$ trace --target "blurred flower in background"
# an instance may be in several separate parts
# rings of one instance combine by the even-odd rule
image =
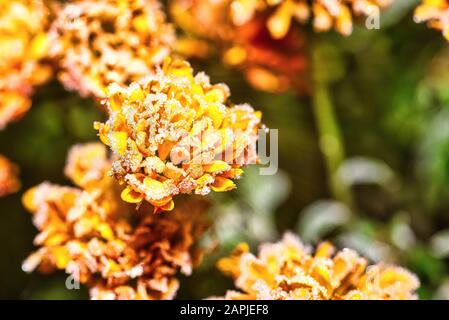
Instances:
[[[18,167],[14,164],[10,162],[10,160],[0,154],[0,197],[16,192],[20,189],[21,184],[18,178],[19,171]]]
[[[429,27],[441,30],[444,37],[449,40],[449,1],[445,0],[423,0],[421,5],[417,7],[414,14],[414,18],[416,22],[428,22]]]
[[[290,299],[325,300],[340,300],[365,299],[386,300],[390,299],[399,300],[404,299],[408,300],[416,298],[415,291],[419,286],[419,281],[416,276],[402,268],[383,264],[367,266],[367,260],[359,256],[355,251],[348,249],[336,252],[334,247],[328,242],[321,243],[312,256],[309,248],[305,246],[292,234],[286,233],[281,241],[273,244],[264,244],[260,246],[258,258],[251,254],[247,245],[243,243],[236,248],[229,258],[223,258],[218,263],[219,269],[233,277],[236,286],[244,292],[232,291],[227,292],[225,299],[257,299],[280,300]]]
[[[170,11],[176,23],[191,36],[180,37],[177,48],[179,52],[191,57],[205,58],[216,48],[226,64],[237,68],[242,71],[249,83],[257,89],[272,92],[281,92],[292,88],[299,92],[307,91],[309,87],[307,80],[307,56],[305,35],[299,29],[295,29],[278,38],[272,37],[266,25],[267,15],[261,14],[241,24],[235,24],[231,17],[231,1],[189,0],[172,0],[170,4]],[[198,44],[201,40],[206,41],[211,41],[208,48],[208,42],[203,42],[204,50],[198,51]]]
[[[5,128],[8,123],[22,117],[31,106],[31,96],[34,92],[36,86],[43,84],[51,75],[51,69],[46,60],[49,48],[47,32],[48,22],[48,11],[41,0],[12,0],[0,2],[0,130]]]
[[[165,20],[165,15],[158,0],[134,0],[130,1],[114,0],[79,0],[68,3],[58,10],[55,20],[52,24],[50,32],[51,49],[50,53],[54,59],[58,60],[60,71],[58,77],[67,89],[78,91],[80,95],[104,98],[106,87],[111,83],[116,83],[122,85],[127,85],[136,80],[153,72],[157,64],[161,63],[170,52],[175,40],[175,36],[172,27]]]
[[[273,12],[267,22],[267,26],[271,35],[275,38],[283,38],[287,33],[291,26],[293,20],[302,23],[304,23],[312,18],[315,31],[321,32],[328,31],[333,28],[340,33],[347,36],[351,34],[353,30],[353,21],[354,17],[364,16],[366,17],[375,14],[379,14],[380,10],[390,5],[393,0],[313,0],[311,5],[308,0],[283,0],[277,1],[255,0],[233,0],[231,4],[231,13],[233,22],[238,25],[242,25],[252,19],[257,12],[269,10]]]

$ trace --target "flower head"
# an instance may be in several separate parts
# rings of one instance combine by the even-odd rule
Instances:
[[[421,5],[418,6],[415,11],[414,16],[415,21],[419,23],[422,22],[428,22],[429,26],[436,29],[441,30],[445,38],[449,40],[449,0],[423,0]]]
[[[196,241],[209,225],[204,214],[208,204],[199,200],[192,200],[181,205],[170,215],[154,215],[143,205],[136,214],[130,215],[130,206],[121,201],[120,194],[113,179],[98,174],[104,169],[99,169],[105,161],[103,157],[106,151],[100,152],[101,145],[88,144],[77,146],[71,150],[68,164],[66,170],[72,178],[76,177],[77,184],[87,185],[83,188],[58,186],[45,182],[26,192],[23,199],[24,205],[33,215],[33,221],[39,232],[34,242],[40,248],[26,259],[22,267],[27,273],[37,268],[42,272],[48,273],[57,269],[64,270],[91,288],[91,297],[97,299],[109,298],[170,299],[175,295],[178,285],[176,275],[178,271],[189,275],[192,268],[201,258],[201,250],[195,247]],[[88,178],[98,177],[96,185]],[[124,293],[134,289],[134,295]],[[93,168],[87,168],[90,162]]]
[[[6,157],[0,155],[0,197],[16,192],[21,186],[20,182],[17,177],[19,172],[19,170],[17,166],[9,161]]]
[[[11,0],[9,1],[0,1],[0,129],[4,128],[9,122],[19,119],[31,106],[30,98],[35,86],[39,85],[46,81],[51,75],[51,69],[45,62],[48,52],[48,38],[46,32],[48,11],[41,0]]]
[[[227,291],[225,299],[310,299],[315,300],[348,299],[416,299],[415,291],[419,286],[419,281],[416,276],[402,268],[383,264],[368,266],[368,261],[358,255],[355,251],[348,249],[336,252],[334,247],[330,243],[325,242],[318,246],[313,255],[309,247],[304,246],[296,236],[287,233],[280,242],[272,244],[265,244],[260,247],[258,258],[251,254],[246,244],[239,245],[230,257],[221,259],[218,264],[219,269],[233,277],[236,285],[241,291]]]
[[[196,36],[196,38],[188,37],[178,39],[177,50],[187,56],[195,57],[209,54],[212,50],[199,50],[199,39],[213,47],[219,49],[223,62],[242,71],[248,82],[257,89],[272,92],[281,92],[291,88],[298,92],[308,91],[307,71],[307,56],[305,48],[305,36],[298,28],[291,28],[282,38],[274,38],[267,27],[268,14],[264,11],[241,24],[234,23],[231,15],[232,1],[224,0],[219,1],[201,0],[176,0],[171,2],[170,10],[175,21],[182,29]]]
[[[172,210],[174,205],[172,197],[178,194],[187,194],[194,193],[204,195],[211,191],[227,191],[236,187],[232,180],[241,177],[243,165],[257,162],[255,147],[261,115],[248,105],[232,105],[228,102],[229,88],[222,84],[211,85],[207,76],[202,72],[194,76],[190,66],[186,61],[168,59],[157,73],[149,76],[125,88],[114,85],[109,88],[107,103],[110,118],[104,123],[96,123],[101,141],[110,147],[117,158],[112,164],[112,172],[117,179],[126,186],[121,199],[133,203],[139,203],[145,200],[152,204],[156,210]]]
[[[82,96],[104,97],[105,90],[110,83],[116,83],[126,85],[154,71],[154,66],[162,62],[164,58],[169,54],[174,40],[174,29],[165,21],[165,17],[158,0],[77,0],[66,5],[60,10],[51,28],[52,55],[59,59],[61,71],[59,77],[63,84],[69,89],[78,91]]]
[[[120,200],[120,189],[102,167],[110,162],[103,157],[106,153],[105,147],[98,143],[74,146],[69,153],[69,159],[65,171],[68,176],[79,187],[69,187],[56,185],[46,182],[32,188],[25,193],[23,199],[24,206],[33,214],[33,221],[39,232],[34,241],[35,245],[42,247],[24,262],[23,267],[24,271],[31,271],[38,267],[43,272],[47,273],[57,269],[64,269],[68,272],[74,272],[73,268],[76,267],[80,281],[84,283],[91,281],[93,275],[101,273],[106,277],[105,270],[113,272],[110,268],[110,261],[101,256],[103,250],[108,250],[108,254],[114,253],[117,248],[124,248],[124,240],[131,229],[126,219],[130,208]],[[92,156],[92,150],[97,150],[98,156]]]
[[[392,0],[313,0],[311,6],[307,0],[282,0],[278,1],[258,0],[232,0],[231,7],[231,14],[233,22],[237,25],[242,25],[252,19],[257,12],[269,11],[273,12],[267,21],[267,26],[271,34],[275,38],[283,38],[288,32],[291,27],[293,20],[303,24],[312,16],[314,29],[319,32],[328,31],[333,28],[338,32],[344,35],[349,35],[352,33],[354,17],[363,16],[369,16],[375,14],[379,14],[380,10],[391,4]]]
[[[208,206],[207,202],[197,199],[182,202],[169,214],[147,215],[137,224],[127,244],[134,252],[136,259],[133,265],[140,267],[135,284],[130,281],[119,284],[112,284],[105,281],[100,281],[91,288],[91,297],[95,299],[173,299],[178,289],[179,283],[175,276],[179,271],[186,275],[190,275],[193,267],[201,261],[202,251],[194,244],[207,228],[209,224],[204,214]]]

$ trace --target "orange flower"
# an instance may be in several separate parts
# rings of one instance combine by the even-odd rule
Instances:
[[[60,80],[68,89],[77,91],[83,96],[104,97],[105,90],[110,83],[116,83],[126,85],[154,71],[154,66],[162,62],[164,58],[170,53],[175,38],[173,28],[165,22],[165,17],[158,0],[77,0],[66,5],[58,12],[57,17],[51,28],[52,49],[51,54],[60,60],[59,64],[62,70],[59,75]]]
[[[417,299],[415,292],[419,285],[419,281],[416,276],[402,268],[383,264],[374,265],[367,267],[367,260],[359,256],[355,251],[348,249],[336,252],[334,247],[328,242],[321,243],[312,256],[308,247],[304,246],[297,237],[292,234],[287,233],[280,242],[272,244],[265,244],[260,247],[258,258],[251,254],[246,244],[239,245],[230,257],[222,259],[218,262],[219,269],[233,277],[236,285],[241,291],[228,291],[224,299],[267,299],[271,300],[298,299],[318,300],[381,299]]]
[[[352,33],[354,16],[368,16],[379,13],[381,9],[386,7],[391,4],[392,0],[313,0],[310,6],[307,0],[281,0],[277,1],[259,0],[232,0],[231,7],[231,14],[233,22],[237,25],[241,25],[251,20],[257,12],[264,11],[271,11],[273,12],[267,21],[267,26],[272,36],[277,39],[282,38],[287,34],[291,26],[293,20],[302,23],[306,22],[312,15],[314,29],[319,32],[328,31],[332,28],[344,35],[349,35]]]
[[[114,184],[114,180],[106,175],[111,163],[106,159],[106,148],[100,144],[94,144],[77,145],[70,150],[69,157],[65,172],[80,188],[59,186],[45,182],[29,190],[24,194],[23,201],[24,205],[34,216],[33,220],[40,233],[35,238],[34,244],[42,247],[28,258],[23,265],[23,269],[28,272],[38,267],[43,272],[47,273],[57,269],[64,269],[70,273],[74,272],[74,267],[78,273],[77,277],[84,283],[91,281],[92,276],[97,273],[101,273],[104,277],[111,276],[116,270],[112,269],[108,254],[117,254],[117,250],[122,250],[125,246],[126,235],[130,232],[131,228],[126,219],[131,208],[125,205],[120,199],[120,189]]]
[[[178,194],[187,194],[194,193],[204,195],[212,191],[224,192],[235,188],[233,180],[241,176],[243,165],[257,162],[255,147],[261,115],[248,105],[231,105],[227,100],[230,94],[228,87],[223,84],[211,85],[207,76],[203,72],[194,76],[190,65],[184,61],[167,59],[161,70],[124,89],[114,84],[110,86],[106,103],[109,111],[109,120],[105,123],[96,123],[101,141],[110,147],[117,157],[112,166],[112,172],[119,182],[126,185],[121,198],[129,203],[139,203],[145,200],[152,204],[156,210],[172,210],[174,206],[172,197]]]
[[[308,91],[307,71],[307,55],[304,46],[304,34],[297,28],[293,28],[282,37],[278,38],[273,38],[267,27],[268,14],[264,12],[241,24],[235,24],[231,18],[231,7],[232,1],[224,0],[220,1],[200,0],[176,0],[171,2],[171,12],[177,24],[184,30],[197,36],[197,38],[187,37],[177,40],[177,50],[186,56],[203,58],[212,52],[211,48],[207,50],[208,41],[211,41],[210,47],[218,47],[223,59],[226,64],[240,69],[250,84],[257,89],[272,92],[281,92],[291,88],[298,92]]]
[[[132,284],[132,280],[119,285],[109,284],[103,280],[99,282],[90,290],[92,299],[131,299],[136,300],[173,299],[178,289],[179,283],[175,276],[179,270],[186,275],[190,275],[194,266],[198,265],[202,258],[202,251],[195,244],[197,240],[204,232],[209,224],[204,214],[208,206],[207,202],[195,199],[181,202],[171,214],[147,215],[138,223],[127,244],[134,250],[136,257],[134,265],[141,266],[141,273],[136,279],[136,284]]]
[[[188,33],[200,38],[205,41],[198,50],[200,40],[187,37],[179,39],[176,49],[183,54],[192,57],[202,57],[213,51],[202,48],[207,41],[213,42],[210,47],[218,48],[223,57],[224,62],[241,70],[250,84],[257,89],[272,92],[281,92],[291,89],[300,94],[310,90],[307,68],[308,57],[305,47],[305,36],[300,27],[292,26],[294,21],[303,24],[312,17],[315,31],[328,31],[333,28],[344,35],[351,35],[353,27],[353,19],[357,17],[377,15],[381,10],[390,4],[393,0],[281,0],[277,1],[255,0],[172,0],[170,6],[171,14],[178,25]]]
[[[13,193],[19,190],[21,185],[17,177],[19,173],[18,167],[12,163],[4,156],[0,155],[0,197]]]
[[[428,25],[432,28],[434,28],[442,31],[444,37],[449,40],[449,0],[422,0],[422,4],[416,8],[414,16],[415,21],[419,23],[424,22],[428,22]]]
[[[229,45],[224,51],[223,60],[226,64],[237,67],[242,70],[247,80],[254,88],[269,92],[282,92],[293,88],[297,93],[303,93],[309,90],[307,70],[308,59],[305,47],[305,39],[303,34],[297,29],[292,29],[282,38],[276,39],[271,36],[266,26],[267,16],[258,16],[251,20],[247,23],[235,28],[235,35]]]
[[[153,215],[147,206],[143,206],[130,218],[130,206],[121,201],[120,192],[112,179],[107,176],[103,166],[106,152],[104,146],[93,144],[75,146],[71,151],[66,172],[83,186],[87,181],[86,188],[66,187],[43,183],[26,192],[23,199],[24,206],[34,215],[33,220],[39,231],[34,242],[40,249],[28,257],[22,266],[23,270],[30,272],[37,268],[46,274],[60,268],[73,275],[76,279],[90,287],[92,298],[112,298],[169,299],[175,295],[178,287],[178,282],[175,277],[178,270],[189,275],[192,268],[201,259],[201,250],[195,247],[196,241],[203,233],[208,225],[205,215],[207,203],[197,200],[183,203],[170,215]],[[125,295],[123,288],[130,288],[137,282],[138,296]],[[136,219],[136,224],[130,223]]]
[[[51,69],[44,61],[48,52],[48,38],[46,34],[48,12],[41,0],[12,0],[8,1],[0,1],[0,129],[2,129],[10,122],[18,119],[24,115],[31,105],[30,95],[34,92],[34,87],[43,83],[50,77]]]
[[[125,220],[115,218],[125,213],[116,211],[121,205],[111,203],[111,199],[107,197],[98,189],[90,192],[75,188],[58,186],[45,182],[31,189],[25,193],[23,201],[26,208],[34,214],[34,223],[40,232],[35,239],[34,244],[42,247],[36,252],[29,256],[22,266],[27,273],[38,267],[41,272],[48,273],[56,269],[64,269],[71,274],[77,272],[77,276],[82,283],[88,282],[95,273],[100,273],[107,278],[115,276],[114,269],[111,269],[111,261],[108,256],[104,257],[106,253],[115,254],[117,249],[125,246],[124,242],[120,237],[129,232],[130,227]]]

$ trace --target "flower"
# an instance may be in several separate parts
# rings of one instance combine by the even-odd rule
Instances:
[[[192,268],[201,260],[201,250],[196,247],[196,242],[208,226],[205,214],[208,205],[203,201],[193,199],[183,203],[170,215],[153,215],[145,205],[131,215],[131,207],[120,200],[120,190],[114,180],[108,176],[102,164],[107,163],[105,146],[99,144],[76,145],[71,151],[65,171],[73,181],[84,188],[59,186],[45,182],[27,191],[23,198],[24,205],[33,215],[33,221],[39,232],[34,241],[40,248],[26,259],[21,267],[27,272],[37,269],[44,273],[50,273],[57,269],[64,270],[81,283],[86,284],[91,290],[91,297],[95,299],[109,298],[170,299],[176,294],[178,282],[175,277],[179,269],[183,274],[190,274]],[[124,294],[133,288],[137,282],[136,295]]]
[[[83,96],[104,97],[105,90],[110,83],[117,83],[123,85],[127,85],[131,82],[154,71],[154,66],[160,63],[170,52],[175,39],[174,30],[166,21],[160,3],[156,0],[78,0],[67,4],[59,11],[50,31],[52,46],[51,55],[58,59],[61,70],[59,78],[66,88],[77,91]]]
[[[232,0],[231,5],[231,14],[233,22],[237,25],[241,25],[246,23],[252,19],[257,12],[266,11],[273,12],[267,21],[267,26],[272,36],[277,39],[282,38],[287,34],[291,26],[293,20],[302,23],[307,22],[312,15],[314,29],[319,32],[328,31],[333,28],[338,32],[346,36],[352,33],[354,17],[363,16],[369,17],[374,14],[379,14],[380,10],[391,4],[392,0],[313,0],[310,6],[307,0],[281,0],[277,1],[257,0]]]
[[[156,211],[173,209],[174,205],[172,197],[178,194],[187,194],[194,193],[204,195],[212,191],[222,192],[236,188],[233,179],[239,178],[244,171],[240,168],[246,164],[257,163],[257,156],[255,150],[261,114],[248,105],[232,105],[227,101],[230,94],[228,87],[223,84],[210,85],[208,76],[201,72],[194,76],[192,69],[186,61],[167,59],[162,67],[157,72],[126,88],[110,85],[106,103],[109,113],[109,119],[104,123],[94,123],[102,142],[110,147],[117,158],[112,164],[112,173],[125,188],[122,194],[122,199],[131,203],[140,203],[145,200],[152,204]]]
[[[390,299],[417,299],[415,292],[419,285],[419,281],[415,275],[400,267],[382,264],[368,266],[368,261],[349,248],[336,252],[334,247],[328,242],[321,243],[312,256],[310,248],[303,245],[297,237],[287,232],[280,242],[272,244],[263,244],[260,248],[258,258],[250,253],[247,244],[239,244],[230,257],[219,260],[218,265],[219,269],[233,277],[236,285],[241,291],[230,291],[226,293],[225,299],[273,299],[277,300],[290,299],[332,300],[367,299],[385,300]]]
[[[190,275],[194,266],[198,265],[202,258],[202,250],[195,245],[198,239],[208,227],[209,223],[204,214],[209,204],[203,200],[195,199],[182,202],[169,214],[147,215],[139,222],[127,244],[134,250],[136,259],[133,265],[140,268],[134,285],[131,280],[124,284],[116,285],[101,281],[91,288],[91,297],[95,299],[130,299],[134,300],[161,299],[173,299],[178,289],[179,283],[175,276],[179,270],[186,275]]]
[[[117,250],[125,248],[124,241],[131,228],[126,219],[131,209],[119,199],[121,190],[107,174],[111,164],[105,157],[106,149],[100,142],[82,145],[76,145],[70,150],[68,162],[65,169],[66,173],[78,187],[69,187],[56,185],[46,182],[30,189],[23,195],[23,202],[28,211],[33,212],[33,221],[39,232],[34,241],[35,245],[42,247],[28,258],[23,265],[23,269],[28,272],[37,268],[46,274],[56,269],[63,269],[71,273],[77,271],[79,280],[83,283],[89,282],[94,274],[101,273],[106,277],[115,271],[110,269],[110,261],[104,258],[102,254],[117,254]],[[104,170],[103,166],[109,162],[108,170]]]
[[[353,20],[357,17],[371,17],[380,14],[380,10],[391,4],[392,0],[280,0],[276,1],[260,0],[171,0],[170,10],[175,22],[188,33],[211,42],[211,47],[217,47],[225,63],[241,70],[250,84],[257,89],[272,92],[282,92],[292,88],[299,95],[310,91],[310,81],[308,77],[308,63],[309,59],[305,44],[305,35],[301,28],[293,26],[293,22],[304,24],[312,17],[315,30],[319,32],[328,31],[333,28],[343,35],[351,35],[353,27]],[[177,49],[184,55],[196,57],[207,54],[213,50],[198,49],[198,40],[190,36],[179,39]]]
[[[441,30],[444,37],[449,41],[449,1],[445,0],[423,0],[421,5],[420,5],[415,9],[414,18],[417,23],[428,22],[429,26],[436,29]]]
[[[41,0],[11,0],[0,2],[0,129],[4,128],[9,122],[19,119],[27,112],[31,105],[30,98],[36,86],[45,82],[51,76],[51,67],[45,62],[48,52],[48,38],[46,32],[48,17],[48,12]]]
[[[309,91],[308,70],[308,55],[305,48],[305,38],[302,32],[298,29],[293,29],[286,34],[283,38],[277,39],[271,37],[269,31],[266,26],[266,17],[262,16],[256,17],[245,24],[235,27],[235,35],[224,51],[223,56],[223,60],[226,64],[236,67],[241,70],[250,84],[256,89],[271,92],[283,92],[289,89],[294,89],[296,93],[303,93]]]
[[[19,190],[21,185],[17,177],[19,173],[19,170],[17,166],[9,161],[6,157],[0,155],[0,197],[2,197],[15,192]]]
[[[308,57],[305,48],[305,37],[299,28],[293,28],[281,38],[272,37],[267,27],[268,14],[264,13],[256,16],[242,24],[235,24],[231,18],[231,1],[189,0],[177,0],[171,2],[170,10],[177,24],[184,30],[195,35],[197,38],[185,37],[177,40],[177,50],[186,56],[203,58],[213,51],[202,48],[209,43],[210,47],[218,47],[223,62],[242,71],[247,80],[254,88],[269,92],[282,92],[292,88],[299,93],[308,91],[307,66]]]

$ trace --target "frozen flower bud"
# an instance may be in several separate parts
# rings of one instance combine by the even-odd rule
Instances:
[[[77,91],[83,96],[104,97],[105,90],[110,83],[116,83],[126,85],[154,71],[155,65],[160,64],[170,52],[175,39],[174,29],[166,22],[160,3],[156,0],[78,0],[66,4],[57,14],[57,19],[53,22],[50,33],[52,46],[51,54],[59,60],[60,72],[59,77],[66,88]]]
[[[124,88],[114,85],[110,86],[106,103],[110,118],[104,123],[96,123],[101,141],[110,147],[116,158],[112,165],[112,173],[125,188],[122,194],[122,199],[131,203],[140,203],[145,200],[152,204],[156,210],[172,210],[174,206],[172,197],[178,194],[187,194],[194,193],[204,195],[212,191],[223,192],[235,188],[234,179],[241,177],[243,165],[257,163],[257,155],[255,149],[260,123],[261,114],[248,105],[233,105],[227,100],[230,94],[228,87],[222,84],[211,85],[207,76],[203,72],[193,76],[193,70],[186,61],[167,59],[161,69],[138,82]]]
[[[46,33],[48,18],[48,12],[41,0],[10,0],[8,1],[0,1],[0,129],[4,128],[9,122],[19,119],[27,112],[31,105],[30,99],[35,87],[46,81],[51,76],[51,69],[45,60],[48,53],[48,37]]]
[[[338,251],[328,242],[321,243],[313,254],[309,247],[304,246],[295,235],[287,233],[280,242],[272,244],[263,244],[260,248],[258,256],[251,254],[246,244],[240,244],[234,251],[229,258],[223,258],[218,263],[219,269],[233,277],[236,287],[241,291],[228,291],[223,299],[258,299],[279,300],[290,299],[323,300],[336,300],[369,299],[380,300],[417,299],[416,291],[419,286],[419,280],[415,275],[400,267],[384,264],[380,264],[368,266],[368,261],[349,248]]]

